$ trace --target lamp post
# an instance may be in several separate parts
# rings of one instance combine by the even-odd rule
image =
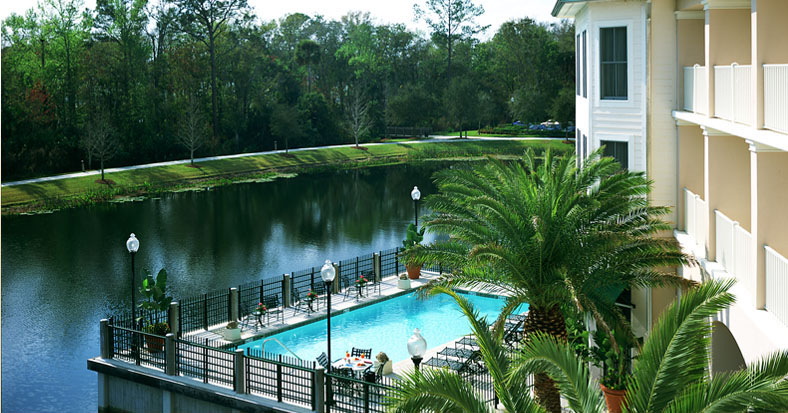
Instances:
[[[411,198],[413,199],[414,203],[415,220],[415,224],[418,231],[418,201],[420,200],[421,194],[421,193],[416,185],[411,192]]]
[[[331,315],[331,298],[332,284],[335,278],[336,272],[335,268],[330,260],[326,260],[321,269],[321,278],[325,283],[327,295],[327,347],[328,369],[328,373],[331,373],[332,362],[331,351],[331,327],[330,323]],[[328,385],[326,405],[330,407],[333,403],[333,397],[332,386],[330,382],[330,378],[328,378]]]
[[[427,345],[426,340],[422,337],[418,328],[415,328],[412,336],[408,341],[407,345],[408,351],[414,364],[416,370],[419,371],[419,365],[421,362],[426,351],[426,347]]]
[[[135,255],[139,248],[139,241],[136,237],[134,233],[131,233],[130,236],[126,242],[126,247],[131,257],[131,299],[132,321],[134,327],[136,327],[135,294]]]

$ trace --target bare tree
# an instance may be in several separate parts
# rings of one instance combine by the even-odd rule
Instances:
[[[368,132],[372,125],[371,119],[368,115],[369,105],[364,99],[358,87],[353,89],[351,101],[350,99],[347,110],[348,122],[349,129],[354,138],[356,147],[359,148],[359,138]]]
[[[186,111],[180,122],[180,131],[177,135],[178,140],[190,153],[191,165],[194,165],[194,152],[202,146],[206,139],[206,119],[202,112],[198,101],[196,97],[190,96],[187,104]]]
[[[115,136],[115,133],[105,113],[100,113],[88,124],[83,134],[82,142],[82,146],[88,154],[89,158],[89,166],[92,162],[92,158],[95,157],[100,161],[101,181],[104,181],[104,163],[115,155],[119,148],[119,143]]]

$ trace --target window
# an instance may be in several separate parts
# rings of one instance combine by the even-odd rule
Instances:
[[[584,134],[583,133],[582,140],[582,154],[581,158],[584,160],[588,155],[587,140],[588,140],[586,135]]]
[[[581,88],[581,76],[580,63],[582,58],[581,53],[581,36],[579,33],[576,37],[576,43],[575,47],[576,53],[576,95],[580,96]]]
[[[601,83],[600,92],[601,99],[616,100],[627,100],[627,50],[626,27],[600,28],[600,79]]]
[[[582,96],[587,98],[587,51],[587,39],[586,32],[585,29],[582,33]]]
[[[608,157],[612,157],[621,165],[622,169],[628,169],[629,162],[628,143],[621,141],[611,141],[601,140],[600,144],[604,146],[603,156]]]
[[[579,129],[575,129],[576,135],[575,139],[575,143],[576,149],[575,147],[576,154],[576,158],[578,159],[578,163],[581,156],[581,133]]]

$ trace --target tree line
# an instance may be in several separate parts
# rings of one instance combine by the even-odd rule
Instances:
[[[473,21],[485,11],[468,0],[452,1],[428,0],[413,11],[432,28],[428,38],[399,24],[377,24],[368,13],[351,12],[338,20],[295,13],[270,22],[257,18],[245,0],[164,0],[155,4],[144,0],[97,0],[95,9],[83,8],[82,0],[44,0],[23,15],[12,15],[2,22],[2,173],[4,180],[113,165],[126,165],[199,156],[365,141],[382,137],[387,126],[418,126],[438,130],[474,128],[514,121],[572,120],[574,112],[574,31],[568,23],[546,25],[525,17],[506,22],[486,42],[477,39],[486,28]]]

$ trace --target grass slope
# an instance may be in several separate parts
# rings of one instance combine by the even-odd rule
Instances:
[[[429,142],[414,144],[406,143],[368,146],[360,149],[350,147],[326,148],[292,152],[288,154],[272,154],[199,162],[194,167],[184,164],[147,168],[106,174],[105,178],[115,183],[110,186],[96,182],[98,175],[14,186],[2,188],[1,194],[3,213],[37,212],[110,200],[118,196],[131,195],[142,195],[187,187],[213,186],[227,184],[256,177],[263,178],[281,171],[298,172],[315,167],[336,165],[348,167],[436,159],[470,158],[486,155],[519,155],[529,146],[538,151],[549,147],[554,150],[569,151],[574,148],[559,141],[540,141]]]

